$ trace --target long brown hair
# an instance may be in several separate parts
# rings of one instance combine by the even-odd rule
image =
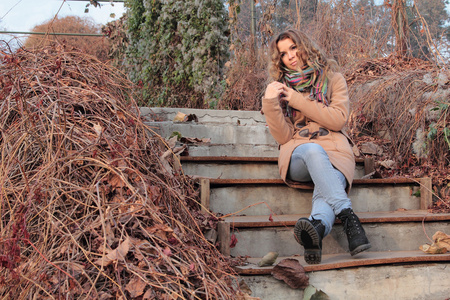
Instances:
[[[300,59],[315,70],[322,69],[325,76],[328,76],[329,71],[337,71],[338,67],[336,61],[327,58],[325,54],[320,49],[308,36],[299,30],[290,29],[281,33],[270,42],[269,49],[270,53],[269,74],[273,80],[280,80],[283,76],[283,72],[282,68],[284,65],[281,59],[281,56],[277,46],[278,42],[289,38],[294,42],[297,47],[297,54]]]

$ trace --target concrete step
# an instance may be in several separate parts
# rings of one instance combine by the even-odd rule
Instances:
[[[349,254],[344,253],[334,254],[326,254],[322,256],[322,262],[319,264],[315,264],[311,265],[307,264],[302,256],[278,257],[272,266],[259,267],[258,264],[261,258],[260,257],[252,258],[246,258],[245,263],[241,266],[236,266],[234,269],[241,275],[270,275],[273,267],[279,263],[282,259],[290,258],[298,260],[306,272],[320,272],[328,270],[339,269],[386,264],[414,263],[435,262],[441,262],[450,261],[450,253],[439,255],[433,255],[427,254],[420,250],[412,250],[408,251],[381,251],[363,252],[352,258]]]
[[[267,126],[261,125],[250,125],[212,124],[208,124],[189,122],[191,123],[164,121],[166,122],[146,122],[146,124],[155,130],[160,135],[166,138],[171,136],[173,132],[178,132],[183,137],[197,138],[201,139],[208,138],[211,144],[240,144],[263,145],[272,145],[277,146],[276,142],[271,135]]]
[[[416,211],[381,212],[371,213],[357,213],[361,221],[372,246],[368,251],[393,251],[416,250],[422,245],[429,242],[427,235],[430,237],[437,231],[450,232],[450,214],[443,214],[431,215],[426,211]],[[307,213],[302,215],[272,216],[273,222],[269,221],[269,216],[265,216],[266,222],[260,222],[248,222],[244,227],[242,221],[236,221],[238,217],[225,219],[230,223],[230,235],[222,234],[220,243],[225,246],[222,250],[225,254],[229,254],[234,257],[242,256],[261,257],[272,251],[278,252],[280,256],[288,256],[303,255],[303,249],[297,242],[293,233],[293,227],[298,218],[307,217]],[[328,236],[324,238],[322,254],[336,254],[348,252],[348,244],[346,235],[341,224],[337,222]],[[236,246],[228,250],[226,246],[230,244],[225,237],[235,235],[237,242]],[[265,218],[261,217],[239,217],[243,219],[247,218],[256,220]],[[285,226],[279,226],[282,222]],[[271,225],[275,223],[276,227]]]
[[[249,180],[210,179],[209,183],[207,204],[211,211],[225,215],[229,214],[244,215],[264,215],[275,214],[279,215],[297,213],[302,214],[311,212],[312,184],[304,184],[302,189],[289,188],[281,179]],[[349,196],[352,201],[354,210],[359,212],[392,211],[399,209],[415,210],[420,209],[426,209],[431,202],[430,186],[431,182],[427,179],[392,178],[394,179],[355,179]],[[419,186],[418,182],[425,182]],[[419,197],[414,195],[421,193]]]
[[[185,137],[211,139],[206,143],[188,143],[186,155],[199,157],[206,156],[258,157],[263,160],[269,157],[270,163],[241,162],[237,163],[211,161],[207,162],[189,161],[182,158],[183,169],[186,174],[208,178],[200,178],[202,207],[217,213],[228,215],[219,225],[219,242],[222,253],[235,256],[248,257],[248,265],[235,268],[253,292],[252,296],[270,300],[302,299],[304,291],[291,289],[283,282],[275,279],[270,275],[272,267],[259,268],[256,264],[268,251],[279,251],[280,255],[298,259],[305,268],[312,285],[322,290],[332,299],[446,299],[450,294],[448,263],[450,255],[427,255],[416,249],[421,245],[429,242],[425,235],[431,236],[438,230],[450,233],[450,217],[445,214],[433,215],[424,211],[431,203],[431,179],[388,179],[367,181],[356,178],[350,197],[372,244],[372,249],[352,257],[348,254],[346,237],[342,230],[342,225],[337,222],[330,235],[324,239],[324,254],[321,265],[307,265],[300,254],[302,250],[293,237],[293,225],[300,216],[307,216],[311,209],[312,185],[305,184],[301,189],[288,188],[280,179],[275,161],[279,153],[278,146],[272,137],[260,112],[205,110],[178,108],[141,108],[141,114],[160,136],[169,137],[175,130]],[[185,122],[172,122],[178,112],[194,116],[195,121]],[[237,239],[236,247],[229,249],[230,238],[233,233]],[[357,168],[357,178],[368,172]],[[412,196],[420,191],[420,197]]]
[[[364,300],[394,299],[399,300],[422,299],[447,299],[450,294],[450,273],[448,269],[449,254],[435,255],[428,255],[418,251],[382,252],[369,252],[361,253],[358,259],[352,258],[347,254],[325,255],[321,264],[317,265],[307,265],[301,257],[296,257],[303,266],[309,279],[309,284],[329,295],[329,299]],[[260,258],[250,258],[247,266],[237,267],[236,270],[241,274],[240,279],[244,281],[252,292],[250,296],[268,300],[303,299],[304,290],[291,288],[284,282],[276,279],[270,275],[273,267],[260,268],[256,265]],[[285,258],[279,258],[276,263]]]
[[[185,109],[155,108],[141,108],[141,113],[148,126],[158,134],[165,138],[170,137],[174,132],[178,132],[182,137],[204,139],[210,139],[209,143],[189,143],[187,150],[190,156],[241,156],[268,157],[278,157],[278,145],[271,135],[265,121],[264,117],[258,112],[207,110]],[[172,121],[178,111],[188,114],[194,114],[198,117],[198,121],[182,122],[174,122]]]
[[[221,156],[217,157],[205,156],[181,156],[182,167],[185,174],[217,179],[280,179],[277,157],[241,157]],[[362,178],[365,174],[364,160],[358,160],[355,169],[355,178]]]
[[[278,145],[274,144],[266,145],[268,144],[187,144],[187,149],[184,154],[195,157],[210,156],[229,156],[248,157],[250,154],[254,157],[260,157],[264,158],[269,157],[277,158],[279,154]]]
[[[178,112],[188,115],[195,115],[197,119],[197,123],[210,124],[219,124],[242,125],[261,125],[265,126],[266,122],[264,116],[258,111],[235,111],[223,110],[201,109],[179,108],[155,107],[150,108],[146,107],[141,107],[140,110],[142,117],[149,121],[173,121]]]

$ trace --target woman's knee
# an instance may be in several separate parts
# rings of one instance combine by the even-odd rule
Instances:
[[[312,160],[325,157],[324,156],[324,154],[327,158],[327,155],[325,151],[322,146],[314,143],[308,143],[300,145],[296,148],[292,154],[292,158],[297,159],[302,159],[306,161]]]

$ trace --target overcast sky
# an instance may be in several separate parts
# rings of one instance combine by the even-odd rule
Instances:
[[[52,18],[58,13],[59,18],[69,15],[75,15],[81,17],[91,17],[96,23],[103,24],[118,18],[125,12],[123,3],[117,2],[112,4],[107,2],[101,2],[101,8],[89,5],[89,12],[85,14],[85,8],[89,1],[37,0],[0,0],[0,30],[25,32],[23,31],[30,31],[35,26],[43,23]],[[9,40],[15,37],[25,41],[26,35],[0,35],[0,39]],[[115,19],[110,16],[111,14],[115,14]]]

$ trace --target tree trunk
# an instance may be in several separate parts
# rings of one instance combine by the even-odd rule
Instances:
[[[394,0],[392,7],[392,24],[395,32],[396,38],[396,51],[398,55],[402,56],[406,55],[406,53],[408,46],[407,46],[409,27],[407,18],[406,5],[406,0]]]

